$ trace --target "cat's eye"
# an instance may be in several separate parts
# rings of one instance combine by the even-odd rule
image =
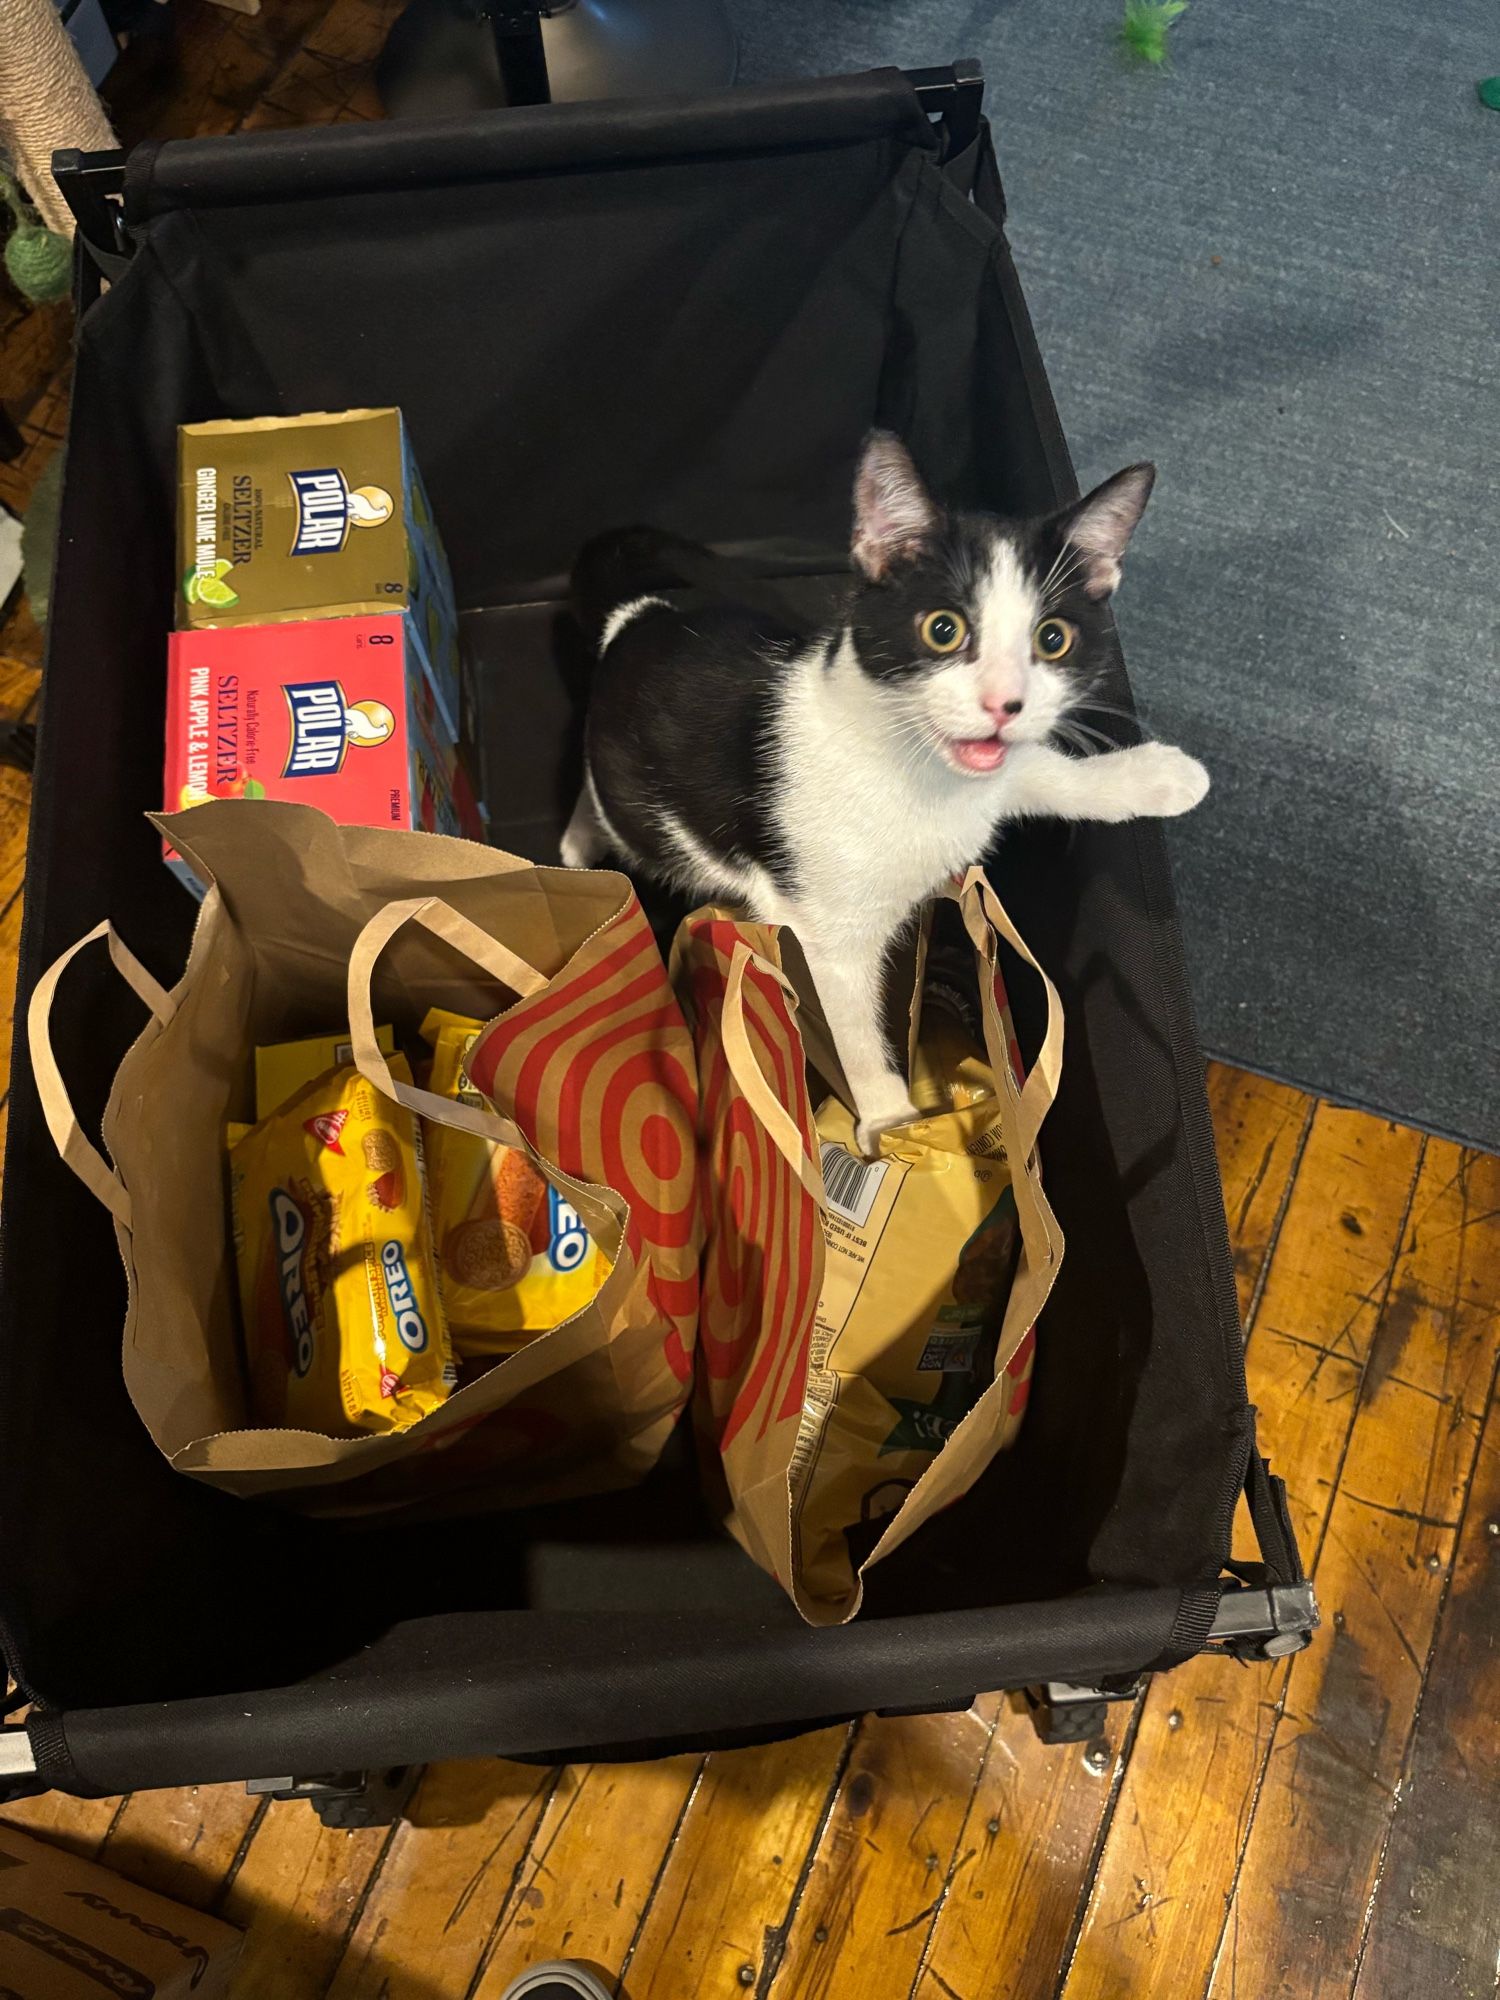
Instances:
[[[927,613],[920,621],[919,632],[923,644],[931,651],[940,655],[947,655],[957,652],[965,643],[968,637],[969,629],[966,619],[957,611],[942,609]]]
[[[1033,646],[1038,657],[1047,662],[1055,662],[1066,656],[1072,649],[1077,639],[1077,630],[1069,621],[1059,618],[1046,618],[1039,623],[1033,632]]]

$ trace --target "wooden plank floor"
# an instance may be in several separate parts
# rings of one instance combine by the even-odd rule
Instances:
[[[763,1749],[544,1772],[502,1762],[431,1766],[395,1830],[331,1833],[302,1805],[254,1804],[232,1786],[84,1802],[53,1796],[6,1808],[4,1816],[247,1929],[235,1992],[245,2000],[494,2000],[525,1965],[558,1954],[590,1959],[628,2000],[685,2000],[748,1993],[784,2000],[1244,2000],[1474,1996],[1500,1992],[1500,1420],[1491,1411],[1500,1338],[1500,1161],[1217,1067],[1209,1080],[1262,1443],[1285,1478],[1326,1621],[1311,1651],[1261,1668],[1198,1660],[1113,1711],[1107,1741],[1049,1750],[1005,1698],[987,1695],[967,1715],[867,1721]],[[133,51],[112,80],[112,109],[126,139],[378,116],[368,73],[396,0],[269,0],[256,18],[182,0],[176,60]],[[0,302],[0,398],[23,432],[22,457],[0,468],[0,499],[21,508],[59,438],[66,407],[67,309],[32,312]],[[0,993],[12,992],[25,850],[26,780],[0,769]],[[22,606],[0,628],[0,718],[32,711],[40,641]]]

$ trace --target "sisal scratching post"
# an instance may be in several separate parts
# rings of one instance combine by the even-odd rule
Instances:
[[[36,210],[51,229],[71,238],[74,220],[51,178],[52,151],[65,147],[104,151],[117,144],[99,100],[87,78],[53,0],[0,0],[5,25],[0,35],[0,142]]]

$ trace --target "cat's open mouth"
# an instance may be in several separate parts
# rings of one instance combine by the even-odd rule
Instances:
[[[946,738],[941,741],[942,754],[952,768],[969,775],[988,775],[999,769],[1004,760],[1009,746],[996,735],[974,738]]]

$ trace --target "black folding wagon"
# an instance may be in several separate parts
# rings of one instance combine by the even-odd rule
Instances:
[[[991,1688],[1029,1689],[1044,1731],[1092,1734],[1103,1702],[1206,1648],[1260,1658],[1304,1645],[1316,1615],[1277,1483],[1257,1454],[1218,1178],[1161,827],[1145,822],[1008,833],[992,864],[1009,908],[1060,989],[1068,1018],[1064,1087],[1044,1133],[1043,1171],[1069,1247],[1040,1330],[1031,1409],[1019,1443],[967,1498],[874,1572],[868,1608],[847,1628],[813,1631],[706,1514],[685,1440],[642,1487],[601,1501],[457,1520],[317,1519],[228,1496],[171,1471],[132,1409],[121,1376],[124,1282],[111,1223],[54,1153],[19,1038],[10,1098],[0,1275],[0,1642],[28,1719],[0,1736],[5,1782],[89,1794],[240,1778],[306,1793],[347,1817],[377,1809],[362,1776],[443,1756],[628,1757],[793,1732],[862,1712],[950,1709]],[[62,174],[88,239],[26,885],[18,1017],[41,970],[106,915],[162,979],[182,967],[195,913],[143,815],[160,804],[166,635],[172,617],[176,427],[187,420],[400,405],[448,548],[478,679],[482,777],[496,845],[552,861],[578,779],[579,705],[561,599],[574,552],[599,529],[644,520],[729,550],[791,590],[836,588],[846,555],[851,467],[872,424],[900,432],[937,492],[1004,513],[1061,505],[1078,491],[1004,234],[1005,206],[975,69],[959,65],[658,99],[516,109],[435,122],[260,133],[73,159]],[[87,1123],[140,1021],[127,994],[77,971],[62,987],[53,1035]],[[1245,1491],[1259,1553],[1230,1566],[1231,1519]],[[1012,989],[1023,1046],[1036,1029],[1022,975]],[[1119,657],[1108,699],[1130,709]]]

